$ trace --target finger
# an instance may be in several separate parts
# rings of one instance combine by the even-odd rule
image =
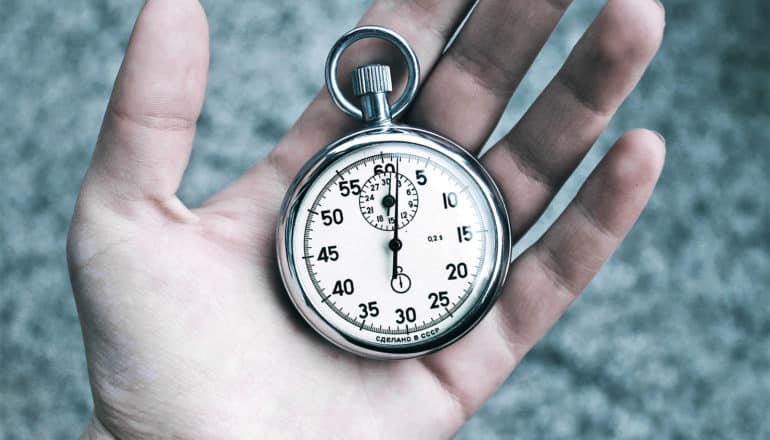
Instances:
[[[408,120],[410,124],[438,132],[454,140],[475,153],[481,148],[497,123],[513,93],[550,35],[569,4],[571,0],[545,1],[538,0],[508,1],[480,1],[455,41],[433,70],[422,88],[419,96],[409,113]]]
[[[635,86],[660,45],[664,23],[663,9],[656,0],[610,0],[578,43],[563,67],[517,125],[483,157],[482,161],[499,184],[507,202],[514,236],[522,234],[540,214],[604,129],[618,107]]]
[[[661,137],[650,131],[636,129],[621,138],[602,161],[569,206],[546,234],[513,264],[504,294],[499,303],[501,315],[516,336],[520,354],[526,352],[551,326],[584,288],[619,244],[638,217],[651,194],[663,166],[665,154],[665,145]]]
[[[438,58],[458,24],[465,15],[473,2],[469,0],[381,0],[375,2],[361,19],[359,25],[373,24],[386,27],[400,34],[409,42],[420,61],[421,75],[424,79]],[[361,123],[341,112],[333,103],[327,91],[324,87],[291,129],[268,157],[290,179],[311,155],[333,140],[351,131]],[[406,68],[397,51],[383,42],[375,40],[367,40],[353,45],[344,55],[339,70],[340,85],[349,85],[350,71],[357,66],[373,62],[383,62],[397,68],[393,69],[394,97],[399,94],[406,81]]]
[[[124,60],[117,77],[85,184],[89,190],[97,191],[112,200],[151,201],[166,204],[173,199],[188,161],[197,119],[203,102],[208,69],[208,29],[205,14],[197,0],[166,1],[150,0],[144,6],[137,20],[127,48]]]
[[[662,169],[665,152],[663,139],[649,131],[635,130],[623,136],[600,163],[569,206],[545,235],[513,263],[501,297],[487,319],[465,339],[427,359],[426,364],[459,399],[470,414],[494,391],[537,340],[551,327],[584,288],[619,244],[638,217],[649,198]],[[487,374],[473,376],[479,380],[470,385],[466,375],[483,364]]]

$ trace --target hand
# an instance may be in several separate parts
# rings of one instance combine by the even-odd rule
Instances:
[[[502,297],[487,318],[463,340],[429,357],[399,362],[366,361],[338,350],[311,331],[291,307],[277,274],[273,234],[280,204],[290,179],[313,152],[357,126],[354,121],[340,113],[323,90],[275,149],[241,178],[196,208],[188,208],[175,196],[189,156],[207,79],[208,37],[205,15],[196,0],[148,1],[138,19],[110,100],[95,152],[80,194],[67,243],[70,271],[83,332],[95,412],[86,434],[121,437],[238,438],[438,438],[451,436],[476,411],[587,284],[633,224],[654,187],[664,160],[664,142],[649,130],[632,131],[618,140],[550,231],[513,263]],[[635,85],[660,44],[664,20],[663,8],[654,0],[610,0],[562,68],[524,117],[482,160],[507,198],[514,236],[520,236],[532,224],[605,127],[618,106]],[[404,35],[417,51],[425,74],[422,91],[406,122],[444,134],[477,153],[498,120],[514,89],[559,19],[568,1],[481,2],[452,48],[441,57],[442,49],[472,0],[376,2],[360,22],[387,26]],[[362,65],[384,48],[379,44],[363,44],[370,49],[351,52],[350,58]]]

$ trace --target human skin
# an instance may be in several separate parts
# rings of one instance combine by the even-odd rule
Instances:
[[[500,300],[478,327],[451,347],[419,359],[386,362],[363,359],[334,348],[309,329],[289,304],[275,264],[274,233],[280,204],[291,179],[313,152],[356,127],[356,122],[339,112],[323,89],[272,152],[241,177],[197,207],[187,207],[175,196],[188,161],[205,90],[209,60],[207,23],[203,9],[196,0],[148,0],[138,18],[110,99],[95,150],[79,196],[68,237],[68,260],[86,351],[95,409],[84,438],[448,438],[460,429],[575,299],[626,235],[648,200],[664,163],[664,140],[651,130],[630,130],[615,143],[553,226],[513,263]],[[521,236],[533,223],[606,126],[619,105],[633,89],[660,45],[664,26],[664,8],[654,0],[609,0],[560,70],[522,119],[481,160],[505,195],[515,237]],[[509,98],[570,2],[566,0],[481,1],[453,46],[442,56],[442,49],[473,1],[462,0],[375,1],[360,23],[384,25],[403,35],[413,46],[423,66],[421,93],[403,122],[444,134],[477,154],[498,122]],[[346,66],[392,56],[378,43],[352,47]],[[396,83],[403,82],[403,72],[397,71]]]

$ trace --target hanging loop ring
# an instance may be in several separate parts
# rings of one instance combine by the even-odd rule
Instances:
[[[325,70],[325,81],[329,92],[334,102],[344,113],[363,121],[363,114],[360,108],[347,99],[342,92],[336,74],[341,56],[348,47],[359,40],[370,38],[376,38],[384,40],[395,46],[405,58],[408,70],[407,84],[401,96],[390,106],[391,117],[395,118],[405,110],[416,96],[419,80],[419,62],[416,55],[405,39],[393,31],[379,26],[362,26],[354,29],[346,33],[334,44],[327,58]]]

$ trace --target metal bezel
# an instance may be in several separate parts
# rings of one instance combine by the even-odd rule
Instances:
[[[450,140],[428,131],[401,125],[390,125],[365,129],[351,134],[327,146],[313,156],[300,171],[291,184],[283,203],[276,233],[276,244],[279,269],[285,288],[295,307],[308,324],[331,343],[351,353],[368,358],[385,360],[404,359],[421,356],[437,351],[455,342],[475,327],[493,306],[500,293],[508,271],[511,249],[510,227],[506,207],[499,189],[487,172],[475,157]],[[386,347],[352,339],[327,322],[306,297],[298,277],[293,252],[294,219],[311,183],[326,169],[344,155],[371,145],[394,142],[414,144],[431,150],[447,157],[458,164],[475,181],[488,204],[497,233],[497,250],[489,282],[470,310],[446,333],[433,339],[406,347]]]

